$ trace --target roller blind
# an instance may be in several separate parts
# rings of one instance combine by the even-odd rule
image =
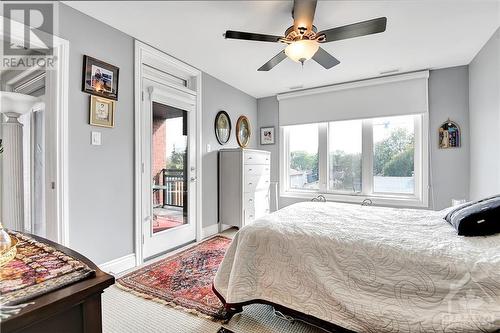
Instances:
[[[282,94],[277,95],[279,103],[279,122],[280,126],[314,123],[340,120],[361,119],[390,116],[428,113],[428,71],[418,72],[330,86]]]

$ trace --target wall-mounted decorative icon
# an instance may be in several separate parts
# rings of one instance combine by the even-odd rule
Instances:
[[[460,128],[458,124],[449,119],[441,125],[439,129],[439,148],[443,149],[450,148],[457,148],[461,146],[461,133]]]

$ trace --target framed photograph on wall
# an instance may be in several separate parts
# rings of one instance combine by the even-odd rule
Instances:
[[[108,98],[114,100],[118,100],[118,90],[119,68],[110,64],[104,62],[86,55],[84,55],[83,66],[82,91],[98,96]]]
[[[110,128],[114,128],[115,114],[115,101],[101,97],[97,96],[90,96],[90,125]]]
[[[261,127],[260,130],[260,144],[263,145],[270,145],[275,144],[275,127]]]

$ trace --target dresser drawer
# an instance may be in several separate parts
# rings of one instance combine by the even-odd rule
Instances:
[[[244,220],[245,225],[250,223],[254,221],[255,219],[255,213],[254,209],[250,208],[244,210],[245,214],[245,222]]]
[[[262,190],[257,192],[249,193],[245,193],[244,196],[243,208],[249,212],[253,212],[254,218],[258,219],[259,218],[269,213],[270,213],[269,204],[269,190]]]
[[[269,188],[270,184],[270,175],[263,175],[259,176],[254,176],[246,177],[244,178],[243,191],[245,193],[251,193],[257,191],[266,190]]]
[[[245,164],[244,167],[244,175],[247,177],[257,176],[264,175],[269,175],[270,173],[270,165],[254,164]]]
[[[244,209],[251,208],[249,209],[254,209],[255,207],[255,200],[256,200],[255,196],[255,192],[250,192],[252,193],[244,193],[244,200],[243,205]]]
[[[262,164],[269,165],[270,163],[270,154],[253,152],[246,152],[243,154],[243,158],[244,164],[248,165],[253,164]]]

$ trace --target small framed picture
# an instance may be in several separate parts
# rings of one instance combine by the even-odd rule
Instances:
[[[114,128],[115,112],[115,101],[101,97],[97,96],[90,96],[90,125],[110,128]]]
[[[82,91],[98,96],[108,98],[114,100],[118,100],[118,84],[119,68],[110,64],[104,62],[86,55],[84,55],[83,68]]]
[[[260,144],[263,145],[270,145],[275,144],[275,127],[261,127],[260,130],[261,137],[260,140]]]

